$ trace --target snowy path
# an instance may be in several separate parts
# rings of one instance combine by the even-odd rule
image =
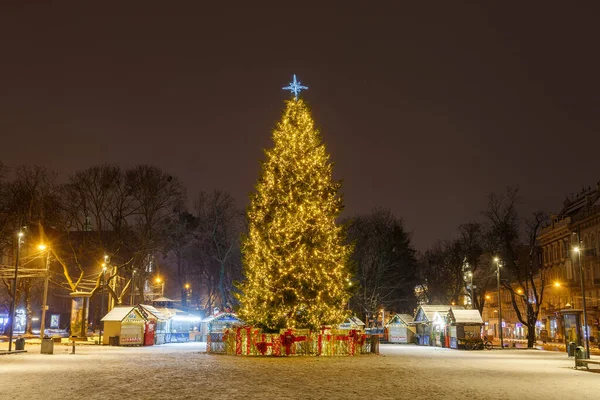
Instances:
[[[204,354],[204,344],[189,343],[137,348],[78,346],[75,355],[68,354],[70,347],[56,346],[54,355],[39,355],[39,346],[27,345],[28,353],[0,356],[0,400],[37,398],[48,399],[229,399],[278,399],[289,398],[312,399],[352,399],[361,397],[367,399],[445,399],[480,398],[511,399],[558,398],[597,399],[600,395],[600,373],[572,370],[573,361],[563,353],[532,350],[457,351],[446,349],[393,345],[381,345],[381,356],[334,358],[301,357],[295,358],[252,358],[210,355]]]

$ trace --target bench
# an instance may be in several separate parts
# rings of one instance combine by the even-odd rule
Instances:
[[[579,367],[584,367],[589,370],[589,364],[591,364],[600,365],[600,360],[596,359],[577,358],[577,352],[575,355],[575,367],[573,368],[577,369]]]

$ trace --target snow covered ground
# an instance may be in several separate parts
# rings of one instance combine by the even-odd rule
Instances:
[[[337,358],[298,357],[294,358],[253,358],[206,354],[204,343],[186,343],[147,347],[123,348],[116,347],[78,346],[74,355],[68,354],[71,348],[67,346],[55,346],[55,355],[40,355],[39,346],[26,344],[27,353],[0,356],[0,399],[157,399],[286,399],[290,398],[307,399],[467,399],[572,399],[598,399],[600,395],[600,373],[572,370],[573,362],[565,353],[529,350],[462,351],[406,345],[381,345],[381,355]]]

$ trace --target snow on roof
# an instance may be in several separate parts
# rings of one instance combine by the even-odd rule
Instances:
[[[211,322],[228,323],[237,323],[235,322],[244,323],[238,318],[237,314],[231,313],[223,313],[216,316],[215,317]]]
[[[100,321],[116,321],[120,322],[132,312],[136,307],[134,306],[119,306],[114,308],[103,317]]]
[[[469,310],[461,310],[452,308],[449,313],[451,317],[453,323],[476,324],[483,324],[483,321],[481,315],[477,309]]]
[[[392,325],[407,325],[411,324],[414,320],[413,316],[412,316],[408,314],[395,314],[389,321],[387,325],[387,326]]]
[[[168,320],[169,316],[166,315],[155,307],[148,305],[140,304],[139,306],[143,308],[146,311],[151,314],[155,317],[160,320]]]
[[[417,311],[416,316],[414,320],[416,322],[429,322],[433,321],[436,313],[441,313],[446,315],[451,308],[457,310],[461,310],[465,308],[461,306],[443,305],[420,305]]]
[[[358,317],[354,316],[352,316],[347,319],[347,322],[350,322],[359,326],[365,326],[365,323],[361,321]]]
[[[178,302],[181,300],[175,300],[168,298],[164,297],[160,297],[153,300],[151,301],[156,302]]]

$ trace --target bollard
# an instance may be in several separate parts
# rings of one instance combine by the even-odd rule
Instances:
[[[72,353],[70,354],[75,354],[75,341],[72,341]]]
[[[374,354],[379,354],[379,336],[375,335],[371,335],[371,345],[370,352]]]

